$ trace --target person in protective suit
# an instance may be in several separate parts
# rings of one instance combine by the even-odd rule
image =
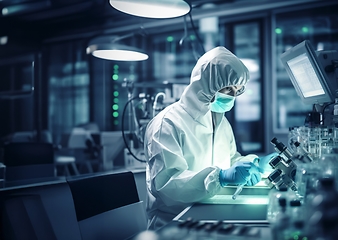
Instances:
[[[259,156],[252,154],[244,156],[237,152],[233,129],[223,113],[231,110],[237,97],[245,91],[245,86],[249,78],[249,71],[239,58],[224,47],[216,47],[203,55],[197,62],[191,73],[190,83],[186,88],[179,100],[165,108],[150,121],[145,132],[144,145],[145,155],[147,162],[146,170],[148,229],[155,230],[163,226],[169,222],[185,208],[193,203],[209,198],[217,194],[221,188],[229,184],[233,185],[244,184],[251,186],[257,184],[261,179],[261,173],[267,164],[267,160],[259,161],[259,167],[252,162]]]

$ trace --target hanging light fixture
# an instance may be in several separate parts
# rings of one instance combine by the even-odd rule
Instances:
[[[135,34],[129,34],[121,37],[111,36],[103,36],[92,40],[86,50],[87,54],[91,54],[95,57],[107,60],[124,61],[142,61],[148,59],[148,55],[139,49],[129,46],[122,44],[116,42],[120,40],[128,37]]]
[[[140,17],[153,18],[171,18],[183,16],[189,13],[191,9],[191,7],[189,3],[183,0],[110,0],[110,5],[116,9],[122,12],[132,15]]]

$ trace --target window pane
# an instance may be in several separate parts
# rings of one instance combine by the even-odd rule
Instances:
[[[276,26],[275,30],[276,42],[276,70],[277,76],[276,93],[276,104],[275,108],[276,119],[274,123],[274,131],[288,131],[288,127],[303,126],[307,113],[312,110],[312,105],[308,105],[303,103],[297,94],[286,71],[281,62],[280,59],[281,54],[290,48],[305,40],[310,40],[311,43],[315,50],[338,50],[338,33],[336,8],[331,6],[292,12],[283,13],[276,15]]]
[[[52,47],[50,51],[50,66],[48,71],[49,81],[49,123],[53,136],[55,142],[59,142],[62,134],[69,133],[74,126],[89,122],[89,82],[88,65],[81,54],[83,46],[79,44],[73,44],[66,44]],[[74,45],[78,48],[73,49]]]
[[[235,55],[239,57],[247,67],[250,73],[250,79],[246,87],[246,91],[236,99],[235,110],[235,118],[234,131],[240,148],[245,152],[262,152],[264,144],[263,143],[263,125],[261,120],[262,116],[262,101],[261,84],[260,61],[260,43],[259,34],[260,30],[258,22],[239,24],[234,26],[234,44],[235,48],[234,51]]]

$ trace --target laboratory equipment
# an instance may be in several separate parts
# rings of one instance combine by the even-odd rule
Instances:
[[[289,225],[289,221],[290,221],[289,217],[287,213],[287,199],[283,197],[278,199],[279,209],[280,209],[277,214],[276,217],[276,221],[271,224],[271,231],[272,239],[277,240],[284,240],[284,234],[287,229],[288,229]]]
[[[243,188],[244,184],[240,184],[237,188],[235,192],[232,197],[232,198],[234,201],[241,192]]]
[[[294,86],[297,93],[304,103],[309,104],[321,104],[331,102],[333,102],[336,96],[336,91],[338,88],[337,81],[337,77],[335,74],[335,70],[337,67],[338,54],[335,50],[329,51],[315,51],[309,40],[306,40],[284,52],[281,56],[281,60]]]
[[[302,146],[300,142],[296,141],[295,143],[294,141],[295,151],[298,155],[298,159],[301,161],[306,163],[307,162],[312,162],[313,160],[313,159],[307,150]]]
[[[161,92],[160,92],[156,94],[153,105],[152,109],[153,109],[152,117],[153,117],[158,114],[158,113],[164,109],[163,100],[165,99],[166,95],[165,93]],[[161,98],[162,98],[162,101],[158,100]]]
[[[143,94],[134,95],[134,82],[125,78],[122,86],[126,88],[128,93],[128,100],[124,107],[122,115],[122,136],[125,144],[124,155],[125,168],[145,168],[145,161],[143,149],[143,131],[147,124],[147,122],[141,125],[135,111],[135,106],[134,101],[138,100],[139,101],[136,105],[139,105],[147,101],[147,95]],[[128,111],[128,118],[129,130],[127,134],[125,126],[125,116]],[[147,111],[144,111],[146,116],[147,116]],[[146,101],[141,101],[144,99]]]
[[[279,155],[268,162],[274,170],[265,182],[271,187],[275,187],[277,190],[285,188],[291,189],[294,194],[291,198],[287,219],[290,225],[281,232],[278,226],[272,226],[273,230],[279,232],[279,235],[284,235],[285,239],[298,239],[310,236],[314,239],[337,239],[336,231],[338,224],[338,209],[335,203],[338,196],[334,184],[337,179],[336,166],[338,143],[338,97],[337,93],[338,87],[337,75],[338,61],[338,55],[336,51],[315,51],[307,39],[281,55],[281,60],[298,95],[305,104],[313,104],[313,111],[307,115],[303,126],[289,128],[288,148],[274,137],[271,142]],[[274,201],[270,201],[268,208],[268,217],[272,218],[275,206]],[[303,224],[306,218],[308,227]],[[306,217],[300,220],[301,215]],[[332,180],[327,180],[328,175]],[[334,104],[333,108],[329,107]]]
[[[336,153],[326,154],[322,154],[320,158],[313,158],[311,154],[303,147],[303,144],[297,141],[294,142],[294,151],[290,151],[286,146],[275,138],[273,138],[271,142],[275,146],[275,150],[280,154],[269,162],[274,170],[268,177],[266,181],[267,185],[271,187],[274,187],[278,190],[285,188],[291,189],[294,193],[294,198],[304,203],[307,209],[312,207],[311,203],[314,199],[319,189],[319,183],[323,177],[329,177],[336,181],[338,179],[336,166],[338,157]],[[318,133],[318,138],[315,142],[321,142],[322,136],[326,142],[329,139],[326,128],[323,135]],[[294,223],[297,225],[291,226],[295,229],[302,229],[301,223]],[[267,209],[273,208],[272,201]],[[338,210],[335,214],[338,216]]]
[[[289,217],[290,219],[288,228],[284,231],[284,239],[290,240],[299,239],[307,239],[306,233],[304,228],[305,226],[305,219],[303,206],[300,200],[298,199],[294,199],[290,201],[289,202]]]
[[[275,186],[278,190],[282,187],[286,187],[296,191],[297,187],[294,181],[297,168],[296,164],[293,160],[293,155],[285,145],[277,140],[277,138],[272,138],[271,143],[273,144],[276,151],[279,155],[271,159],[269,163],[271,167],[275,170],[268,176],[267,181],[268,186],[272,187]]]
[[[245,184],[239,184],[237,187],[236,191],[235,192],[232,196],[232,199],[235,200],[236,200],[237,196],[241,193]],[[258,166],[259,158],[255,158],[253,162],[258,168]]]
[[[297,166],[301,164],[306,163],[305,164],[313,162],[313,160],[309,153],[302,147],[300,142],[296,141],[294,143],[294,147],[296,151],[291,151],[281,142],[279,142],[277,138],[272,138],[271,143],[273,144],[276,151],[279,155],[275,157],[270,160],[269,164],[274,170],[268,177],[266,181],[267,185],[271,187],[275,187],[278,189],[284,187],[292,189],[293,191],[297,191],[298,187],[296,182],[295,182],[297,170]]]
[[[336,125],[338,124],[338,106],[337,102],[338,94],[337,95],[338,87],[338,75],[337,71],[338,65],[338,54],[336,50],[324,51],[325,50],[315,51],[309,40],[306,40],[289,49],[281,55],[281,61],[285,68],[298,95],[304,104],[313,104],[313,110],[305,117],[305,126],[312,127]]]
[[[267,210],[267,219],[270,224],[274,224],[277,220],[277,216],[280,210],[279,199],[284,198],[286,199],[288,196],[290,192],[289,191],[286,187],[282,187],[279,189],[274,188],[270,190],[269,195],[269,202]]]
[[[273,138],[270,143],[274,145],[274,150],[275,148],[276,152],[282,155],[283,155],[285,160],[290,160],[292,156],[292,154],[286,146],[281,142],[279,142],[277,138]]]
[[[316,172],[318,167],[309,165],[311,163],[314,161],[310,153],[303,147],[301,143],[297,141],[293,142],[294,147],[294,151],[291,152],[285,145],[277,140],[277,138],[273,138],[270,142],[274,145],[276,152],[280,154],[272,159],[271,159],[269,163],[272,168],[275,169],[267,178],[267,184],[271,187],[275,186],[278,190],[281,187],[285,187],[290,188],[295,191],[297,191],[298,187],[295,180],[298,166],[300,165],[302,166],[299,172],[300,175],[305,174],[309,174],[310,169],[315,169]],[[302,184],[302,181],[299,180],[298,183]]]
[[[149,84],[143,83],[138,83],[128,79],[124,79],[122,86],[128,91],[128,100],[123,109],[121,125],[123,141],[125,146],[124,153],[124,159],[125,167],[130,169],[137,168],[145,168],[145,161],[146,163],[143,147],[143,141],[144,135],[147,125],[151,119],[167,106],[173,102],[177,101],[184,90],[187,84],[178,84],[166,82],[160,83],[153,83]],[[164,89],[164,92],[157,93],[154,97],[147,93],[134,93],[136,88],[155,88]]]
[[[307,207],[307,213],[306,213],[308,221],[306,226],[306,230],[309,236],[311,236],[315,239],[327,239],[329,240],[338,239],[338,207],[336,203],[338,196],[338,192],[336,187],[334,178],[330,177],[324,177],[319,179],[319,185],[316,192],[312,198],[311,198]]]

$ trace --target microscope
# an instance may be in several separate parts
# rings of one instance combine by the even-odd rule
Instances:
[[[274,170],[268,177],[266,181],[267,185],[271,188],[276,187],[278,190],[283,187],[290,188],[296,192],[297,188],[295,182],[295,178],[297,167],[296,163],[293,160],[293,154],[289,150],[283,143],[279,142],[277,138],[273,138],[270,143],[273,144],[276,151],[279,155],[275,157],[270,160],[269,164]]]
[[[309,163],[314,162],[312,158],[308,153],[301,145],[297,140],[293,143],[295,148],[297,151],[292,152],[281,142],[279,142],[277,138],[273,138],[270,143],[274,145],[274,148],[279,155],[273,158],[269,161],[269,165],[275,170],[267,177],[266,184],[271,188],[276,187],[276,189],[285,188],[289,188],[293,190],[293,191],[297,191],[297,185],[295,181],[297,169],[297,163]]]

